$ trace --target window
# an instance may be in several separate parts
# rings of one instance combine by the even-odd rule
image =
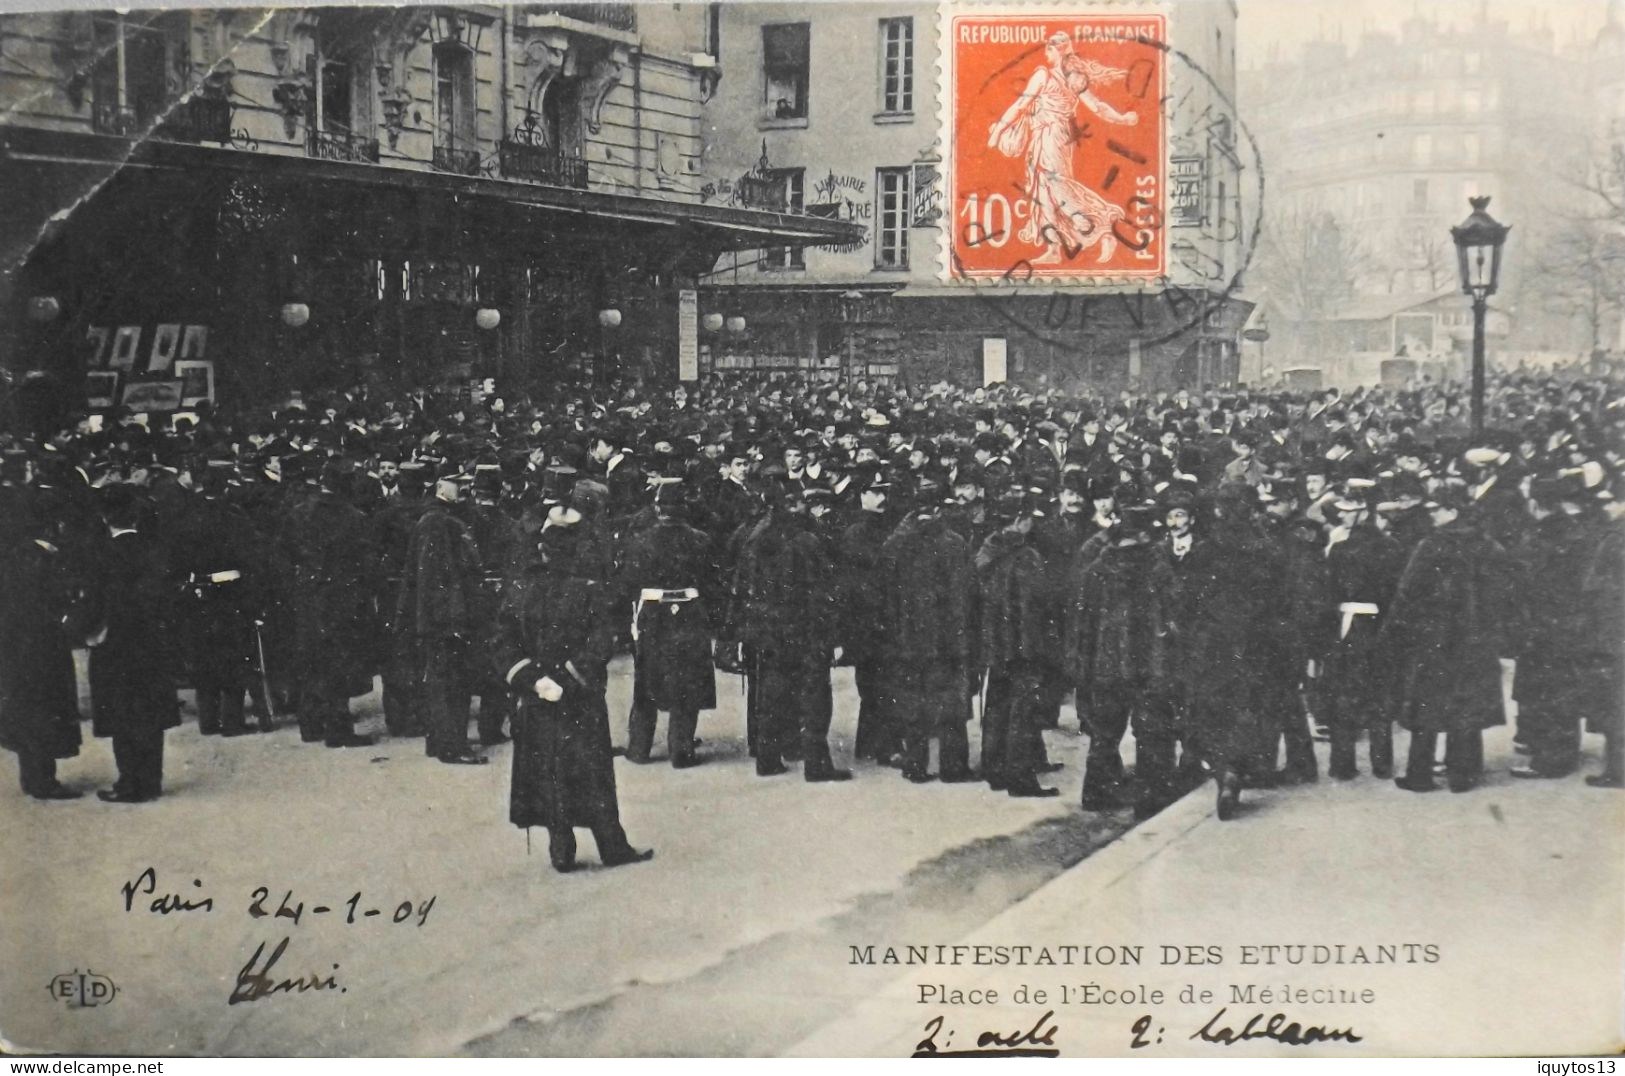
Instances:
[[[1411,203],[1411,212],[1416,213],[1427,212],[1429,200],[1429,181],[1425,178],[1413,180]]]
[[[1482,98],[1480,92],[1475,89],[1467,89],[1462,91],[1462,110],[1468,114],[1476,114],[1482,109]]]
[[[1433,144],[1432,135],[1423,133],[1415,135],[1412,140],[1412,159],[1414,164],[1426,165],[1432,162]]]
[[[911,168],[877,168],[877,230],[875,238],[875,264],[876,268],[903,269],[908,268],[908,230],[911,205]]]
[[[793,213],[801,213],[804,208],[804,169],[800,168],[771,170],[768,177],[783,183],[783,204],[786,210]],[[761,266],[765,270],[803,269],[805,265],[803,247],[769,247],[763,250]]]
[[[1476,165],[1480,163],[1481,146],[1479,134],[1475,133],[1468,133],[1463,136],[1463,162],[1470,165]]]
[[[805,119],[808,113],[810,23],[770,25],[762,26],[764,66],[764,102],[768,107],[768,114],[775,119]]]
[[[1475,74],[1479,73],[1481,61],[1480,53],[1476,51],[1470,51],[1464,54],[1464,72],[1469,75]]]
[[[178,74],[188,67],[184,29],[173,13],[133,12],[124,16],[97,17],[94,22],[95,62],[91,75],[94,126],[101,133],[122,135],[147,131],[163,117],[167,104],[179,95],[181,88]],[[172,72],[178,73],[172,84]]]
[[[436,120],[433,164],[436,169],[466,175],[477,174],[480,165],[475,132],[476,102],[471,51],[460,44],[447,43],[436,47],[434,54]]]
[[[913,21],[911,17],[880,19],[881,61],[881,108],[884,113],[898,114],[913,112]]]

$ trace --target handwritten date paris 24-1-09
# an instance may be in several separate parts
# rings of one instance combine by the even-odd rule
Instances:
[[[359,890],[342,900],[323,903],[296,897],[292,888],[276,893],[268,886],[255,886],[247,895],[244,910],[251,919],[279,921],[289,928],[324,919],[354,927],[375,920],[396,925],[424,927],[435,905],[437,898],[373,901]],[[319,992],[346,993],[338,978],[339,964],[333,963],[319,970],[296,973],[279,966],[292,938],[286,936],[267,953],[263,942],[239,971],[228,1004],[238,1004],[283,994]],[[144,912],[161,916],[213,915],[218,904],[199,878],[175,892],[160,886],[156,869],[149,866],[119,888],[125,913]]]

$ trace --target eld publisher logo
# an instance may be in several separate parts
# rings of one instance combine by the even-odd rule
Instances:
[[[110,1003],[119,991],[111,979],[88,968],[83,973],[78,970],[56,976],[47,986],[53,998],[65,1002],[70,1009],[90,1008]]]

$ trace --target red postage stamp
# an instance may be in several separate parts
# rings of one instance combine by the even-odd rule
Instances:
[[[1024,14],[951,14],[945,51],[951,221],[946,251],[948,278],[1061,277],[1076,281],[1160,277],[1167,270],[1164,85],[1167,50],[1165,17],[1160,14],[1062,14],[1062,9]]]

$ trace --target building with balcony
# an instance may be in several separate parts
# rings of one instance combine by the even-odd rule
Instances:
[[[796,247],[768,244],[728,253],[702,283],[702,307],[745,319],[743,338],[720,332],[700,343],[715,368],[797,370],[830,379],[844,375],[977,384],[1002,361],[1007,377],[1025,382],[1164,385],[1230,382],[1236,378],[1237,332],[1247,308],[1230,294],[1244,253],[1243,183],[1255,179],[1242,162],[1233,107],[1236,7],[1228,0],[1198,3],[1074,4],[1066,12],[1152,12],[1166,16],[1169,192],[1156,208],[1169,219],[1170,270],[1162,279],[1120,288],[1057,283],[990,300],[997,283],[975,290],[942,277],[943,234],[968,207],[948,204],[939,111],[940,11],[935,4],[904,2],[888,5],[834,2],[793,6],[747,2],[722,3],[714,27],[720,82],[704,109],[706,182],[701,192],[712,201],[785,208],[860,227],[856,240]],[[1193,320],[1167,293],[1172,284],[1193,304],[1212,304],[1207,317]]]
[[[120,396],[134,383],[172,378],[171,337],[189,338],[217,369],[217,391],[242,396],[357,377],[416,382],[499,373],[531,379],[613,370],[671,379],[694,353],[694,290],[724,250],[850,241],[860,230],[848,223],[705,199],[702,103],[716,87],[715,18],[704,5],[541,3],[513,6],[341,7],[0,14],[0,183],[8,207],[0,226],[0,343],[10,365],[75,379],[88,370],[118,375]]]
[[[1491,213],[1514,229],[1507,245],[1499,297],[1508,323],[1492,342],[1491,363],[1581,348],[1584,328],[1551,300],[1574,285],[1563,250],[1569,221],[1582,217],[1593,76],[1585,44],[1559,41],[1535,6],[1522,27],[1492,18],[1469,18],[1450,26],[1419,13],[1396,24],[1372,26],[1357,41],[1318,40],[1241,72],[1240,107],[1258,141],[1269,184],[1266,222],[1293,234],[1337,232],[1350,286],[1347,295],[1326,297],[1328,308],[1427,304],[1442,291],[1460,285],[1449,229],[1468,215],[1470,196],[1492,195]],[[1342,363],[1349,355],[1278,355],[1282,362]]]

